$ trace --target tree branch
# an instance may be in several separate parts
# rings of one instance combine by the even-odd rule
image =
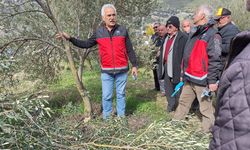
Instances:
[[[18,12],[11,14],[9,14],[5,17],[0,20],[0,21],[4,21],[6,19],[11,17],[15,17],[15,16],[27,13],[30,13],[37,12],[45,14],[43,11],[39,10],[26,10],[28,11]]]
[[[20,42],[35,41],[39,41],[45,43],[46,43],[63,51],[65,50],[61,47],[55,44],[43,39],[32,37],[19,37],[21,38],[12,39],[14,40],[10,41],[2,46],[0,48],[0,53],[2,53],[6,48],[7,47],[11,44],[13,43]]]

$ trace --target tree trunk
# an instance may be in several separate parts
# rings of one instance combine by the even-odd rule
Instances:
[[[80,94],[84,104],[84,113],[85,117],[84,122],[86,122],[90,120],[92,116],[92,108],[90,100],[88,96],[88,93],[82,82],[79,77],[78,74],[72,55],[69,44],[69,42],[65,41],[62,42],[65,49],[66,53],[70,66],[71,71],[75,80],[77,87],[78,90]],[[58,22],[57,21],[56,17],[55,17],[50,8],[50,6],[48,0],[45,1],[45,3],[40,0],[36,0],[36,1],[41,7],[47,16],[49,18],[50,18],[54,25],[55,25],[57,32],[61,32],[62,31]]]
[[[79,58],[79,63],[78,72],[79,80],[82,82],[83,69],[84,65],[84,61],[83,56],[80,55]],[[78,54],[82,54],[79,52],[81,50],[78,50]]]
[[[69,43],[64,42],[64,46],[65,46],[66,53],[70,66],[70,68],[77,85],[77,88],[81,96],[84,103],[84,112],[86,116],[86,119],[89,119],[91,118],[92,108],[89,97],[88,98],[88,94],[86,88],[84,86],[82,81],[81,81],[79,76],[78,75],[77,68],[76,70],[75,64],[73,60],[72,54],[70,50]],[[86,121],[88,120],[84,120]]]

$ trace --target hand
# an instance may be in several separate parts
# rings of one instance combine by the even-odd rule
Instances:
[[[132,67],[132,75],[136,76],[137,78],[138,72],[137,67]]]
[[[55,35],[56,39],[57,39],[64,40],[62,39],[69,40],[70,38],[70,37],[67,33],[63,32],[60,32]]]
[[[158,51],[156,55],[156,57],[159,57],[160,55],[160,51]]]
[[[209,87],[210,91],[214,92],[215,91],[218,89],[218,84],[216,83],[214,84],[209,84]]]
[[[183,80],[182,76],[181,78],[180,76],[180,82],[184,81]]]

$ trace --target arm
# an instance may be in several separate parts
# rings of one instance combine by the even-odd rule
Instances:
[[[180,65],[179,68],[180,66],[180,74],[179,72],[180,77],[180,81],[184,80],[183,79],[184,73],[183,69],[184,71],[183,58],[184,53],[186,42],[187,44],[188,37],[185,33],[182,40],[181,51],[181,53],[179,55],[180,59],[179,57],[180,63],[179,61]]]
[[[224,33],[223,39],[222,42],[222,54],[224,54],[224,55],[229,53],[230,48],[230,44],[233,38],[240,32],[238,28],[236,27],[231,27],[231,30],[228,31]]]
[[[126,39],[126,47],[129,59],[133,67],[137,67],[138,66],[136,57],[135,52],[134,50],[128,34],[127,32]]]
[[[217,90],[217,86],[218,86],[216,83],[219,78],[220,72],[221,60],[221,36],[218,34],[216,34],[212,37],[211,37],[208,43],[207,51],[208,55],[208,74],[207,78],[209,87],[211,91],[213,91]]]
[[[70,37],[69,40],[72,44],[78,47],[83,48],[89,48],[97,44],[96,39],[96,33],[94,33],[89,39],[85,40],[80,40],[73,37]]]
[[[136,57],[135,52],[134,50],[128,34],[128,33],[127,31],[126,38],[126,47],[129,59],[132,65],[132,75],[137,76],[138,72],[137,74],[137,68],[138,66]]]

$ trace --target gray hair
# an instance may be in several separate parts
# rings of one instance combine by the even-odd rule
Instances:
[[[112,4],[104,4],[102,7],[101,11],[101,15],[104,16],[105,14],[105,12],[104,12],[106,8],[110,8],[114,9],[114,10],[116,14],[116,9],[114,5]]]
[[[207,5],[203,5],[199,6],[198,10],[204,14],[207,20],[211,20],[213,17],[213,11],[211,7]]]

